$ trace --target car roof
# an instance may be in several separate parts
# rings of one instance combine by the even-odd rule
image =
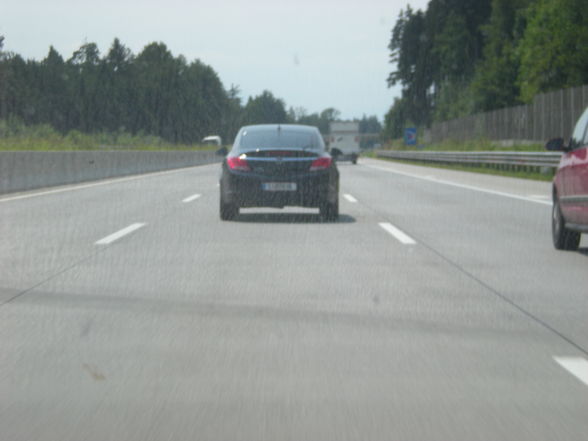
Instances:
[[[207,136],[201,140],[203,141],[201,142],[210,141],[221,141],[221,137],[217,135],[213,135],[211,136]]]
[[[242,127],[242,130],[252,131],[278,130],[278,128],[282,129],[286,129],[289,131],[293,131],[306,132],[319,130],[316,127],[307,125],[291,124],[259,124],[257,125],[250,125]]]

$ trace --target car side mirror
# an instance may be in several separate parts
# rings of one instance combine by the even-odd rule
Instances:
[[[554,138],[548,141],[545,146],[546,150],[553,151],[564,151],[565,149],[564,143],[564,139],[560,137],[556,138]]]
[[[228,153],[228,149],[226,147],[222,147],[216,151],[216,155],[221,156],[226,156]]]

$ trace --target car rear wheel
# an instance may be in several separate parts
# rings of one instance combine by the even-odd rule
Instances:
[[[581,235],[579,232],[571,231],[565,227],[565,220],[562,214],[558,199],[554,197],[552,217],[552,230],[553,242],[556,249],[561,250],[577,250],[579,246]]]
[[[239,214],[239,208],[236,204],[232,203],[226,203],[221,196],[220,203],[220,216],[221,220],[225,221],[232,220]]]
[[[338,202],[332,203],[326,202],[322,203],[319,207],[319,211],[320,215],[324,220],[329,221],[336,221],[339,216],[339,207]]]

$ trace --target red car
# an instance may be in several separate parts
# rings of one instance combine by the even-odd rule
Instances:
[[[553,184],[553,200],[552,233],[555,248],[562,250],[578,250],[582,233],[588,233],[588,108],[586,108],[576,125],[569,144],[565,145],[563,138],[556,138],[549,141],[545,147],[549,150],[562,151],[563,153]]]

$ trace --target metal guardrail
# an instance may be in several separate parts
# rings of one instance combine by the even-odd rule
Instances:
[[[377,150],[375,156],[385,158],[424,162],[481,166],[487,166],[495,168],[512,169],[522,169],[526,167],[538,168],[541,170],[547,168],[557,168],[561,157],[561,152],[497,152],[493,151],[471,152],[422,151],[409,151]]]

